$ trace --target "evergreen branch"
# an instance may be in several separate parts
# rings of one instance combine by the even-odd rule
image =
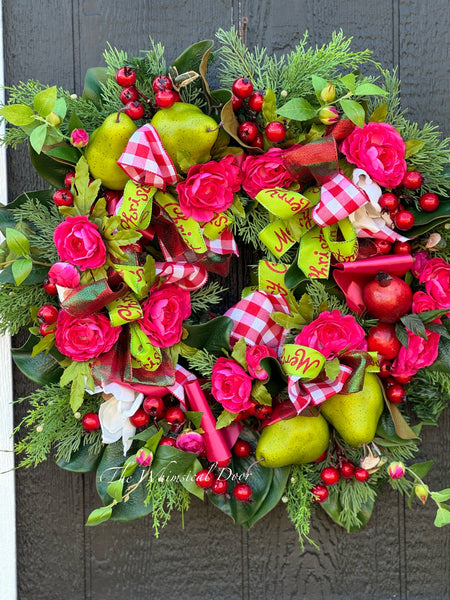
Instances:
[[[412,407],[418,418],[426,425],[437,425],[440,416],[450,403],[450,375],[442,372],[436,372],[425,369],[421,369],[413,378],[406,391],[408,402]]]
[[[13,216],[16,222],[24,221],[29,223],[35,228],[26,233],[31,246],[39,250],[48,261],[53,263],[58,261],[59,257],[53,241],[55,228],[61,223],[63,219],[56,206],[47,207],[31,197],[20,206],[12,211]]]
[[[217,282],[210,282],[201,288],[191,293],[191,309],[193,313],[199,313],[208,311],[210,307],[219,304],[222,300],[222,296],[228,289],[223,287]]]
[[[330,312],[333,310],[339,310],[343,315],[352,314],[345,301],[328,292],[324,284],[319,280],[312,279],[306,286],[306,292],[311,298],[315,311],[315,317],[319,315],[318,309],[326,303],[327,308]]]
[[[211,378],[214,364],[216,363],[217,357],[211,354],[207,350],[199,350],[192,356],[185,356],[186,359],[189,365],[189,369],[194,370],[201,374],[204,377],[208,379]]]
[[[342,508],[339,514],[339,521],[346,529],[348,533],[353,528],[359,528],[362,524],[361,520],[358,515],[364,504],[374,502],[377,495],[375,490],[371,485],[366,482],[360,482],[355,479],[351,481],[341,478],[337,484],[329,489],[330,497],[337,496]]]
[[[298,534],[302,550],[304,549],[305,542],[312,544],[315,548],[319,549],[316,543],[309,538],[311,513],[313,502],[313,497],[311,493],[312,487],[319,482],[319,471],[312,465],[307,464],[300,466],[295,464],[292,468],[285,495],[281,500],[286,502],[288,515],[293,523]]]
[[[39,307],[45,304],[56,304],[56,300],[48,295],[40,284],[32,285],[23,285],[19,287],[13,284],[2,284],[0,287],[0,334],[10,333],[12,335],[17,334],[22,327],[30,327],[33,323],[30,311],[30,307],[35,306]]]
[[[171,517],[173,510],[179,511],[183,513],[190,507],[190,495],[180,482],[172,479],[162,477],[162,481],[157,477],[149,477],[147,485],[148,493],[146,503],[152,502],[152,508],[153,526],[155,537],[158,538],[160,529],[166,526]]]

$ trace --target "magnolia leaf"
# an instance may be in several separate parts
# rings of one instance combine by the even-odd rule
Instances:
[[[58,467],[68,471],[80,473],[86,473],[95,471],[100,461],[103,450],[103,448],[93,453],[91,444],[80,445],[78,450],[72,452],[68,460],[62,459],[57,462]]]
[[[267,88],[263,101],[262,112],[264,119],[265,124],[272,122],[277,120],[277,114],[276,97],[274,92],[271,88]]]
[[[353,93],[355,89],[356,85],[356,78],[355,74],[351,73],[348,74],[340,78],[341,83],[351,92]]]
[[[441,527],[450,524],[450,506],[444,504],[440,504],[436,516],[434,523],[435,527]]]
[[[376,122],[380,123],[385,121],[387,114],[387,105],[388,104],[384,103],[375,108],[369,119],[370,122]]]
[[[186,471],[185,473],[180,476],[180,482],[186,490],[196,496],[201,500],[204,500],[204,490],[198,486],[195,482],[195,476],[203,467],[199,460],[196,458],[194,461]]]
[[[354,91],[354,96],[362,96],[366,95],[375,96],[380,96],[387,95],[387,91],[378,86],[374,84],[369,82],[365,82],[357,85]]]
[[[107,493],[117,502],[121,502],[123,493],[124,479],[122,478],[117,480],[110,483],[107,487]]]
[[[425,144],[425,142],[418,140],[409,140],[405,142],[406,149],[405,154],[405,158],[408,158],[416,154],[422,149]]]
[[[232,358],[243,367],[244,370],[247,370],[246,351],[247,347],[246,343],[245,338],[241,337],[235,344],[232,351],[231,358]]]
[[[29,379],[40,385],[47,385],[51,383],[57,383],[60,379],[62,372],[61,366],[54,355],[55,349],[47,354],[40,353],[39,355],[33,355],[33,348],[39,343],[49,337],[54,339],[53,334],[42,337],[42,340],[32,335],[22,347],[12,350],[12,355],[14,362],[21,372]]]
[[[46,138],[47,134],[47,124],[42,124],[33,130],[30,136],[30,143],[32,147],[37,154],[40,154]]]
[[[29,107],[20,103],[15,105],[11,105],[5,106],[0,109],[0,114],[6,121],[12,125],[21,127],[32,124],[35,118],[35,114],[33,110]]]
[[[365,112],[363,107],[357,102],[353,100],[343,99],[340,102],[342,109],[347,117],[360,128],[364,127],[365,116]]]
[[[94,526],[104,522],[110,519],[112,514],[112,506],[106,506],[93,510],[90,514],[86,523],[87,526]]]
[[[237,416],[237,414],[232,413],[226,410],[223,410],[221,414],[219,416],[217,420],[216,427],[216,429],[221,429],[233,423]]]
[[[34,107],[36,111],[39,115],[43,117],[47,117],[54,109],[56,101],[57,95],[57,89],[55,85],[53,87],[45,89],[40,92],[35,96],[34,101]]]
[[[265,386],[261,381],[254,381],[251,392],[251,397],[258,403],[262,405],[271,406],[272,404],[272,397]]]
[[[94,67],[88,69],[86,73],[83,94],[83,98],[91,100],[98,108],[102,108],[102,84],[106,83],[109,77],[106,67]]]
[[[8,246],[10,250],[20,256],[28,255],[30,251],[30,247],[29,242],[25,235],[16,229],[6,228],[6,241]]]
[[[431,492],[431,497],[437,502],[444,502],[448,500],[450,500],[450,488],[445,489],[438,492]]]
[[[277,114],[282,117],[297,121],[306,121],[311,119],[315,117],[317,113],[317,109],[312,106],[306,99],[302,98],[294,98],[286,103],[280,108],[277,110]]]

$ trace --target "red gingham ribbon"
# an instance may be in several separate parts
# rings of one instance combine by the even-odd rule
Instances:
[[[189,371],[177,363],[175,370],[175,383],[172,385],[167,387],[167,390],[175,396],[181,403],[185,407],[186,403],[185,396],[185,392],[184,388],[187,383],[191,382],[196,381],[196,377]]]
[[[180,262],[168,262],[164,263],[158,262],[155,263],[157,275],[164,278],[164,282],[170,284],[175,283],[181,288],[190,291],[199,289],[205,284],[208,278],[208,273],[204,265]]]
[[[312,212],[312,219],[321,227],[330,226],[347,217],[365,203],[369,201],[367,195],[356,187],[348,178],[338,172],[322,184],[321,191],[321,200],[314,208]]]
[[[237,256],[239,256],[238,248],[233,235],[232,231],[227,229],[222,233],[214,240],[210,240],[205,235],[205,243],[208,250],[213,252],[219,255],[234,254]]]
[[[361,229],[357,230],[357,236],[361,238],[371,238],[389,241],[391,242],[400,241],[408,241],[408,238],[405,237],[393,230],[386,224],[377,231],[371,231],[367,229]]]
[[[288,381],[288,387],[289,397],[297,412],[299,414],[310,405],[316,406],[322,403],[329,398],[341,391],[345,383],[352,373],[352,369],[350,367],[340,364],[340,374],[334,380],[326,379],[322,380],[318,379],[308,382],[301,381],[297,376],[289,376]]]
[[[167,185],[172,185],[176,184],[178,179],[176,170],[169,156],[163,146],[156,130],[152,125],[146,124],[140,128],[131,136],[123,153],[117,162],[124,171],[131,179],[137,183],[153,186],[164,190]]]
[[[278,350],[283,344],[288,331],[277,323],[271,318],[271,314],[276,311],[281,312],[287,315],[290,314],[289,305],[283,296],[270,294],[265,292],[258,291],[251,293],[240,301],[226,312],[225,315],[231,318],[234,324],[231,333],[231,338],[235,341],[243,337],[248,344],[253,345],[261,344]]]

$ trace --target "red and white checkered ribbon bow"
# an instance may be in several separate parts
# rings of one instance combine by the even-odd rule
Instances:
[[[185,408],[186,404],[184,387],[188,382],[192,382],[196,380],[196,377],[189,371],[177,363],[175,371],[175,381],[172,385],[167,387],[167,390],[175,396],[181,403]]]
[[[208,273],[204,265],[180,262],[165,262],[167,263],[155,262],[156,274],[164,279],[164,282],[170,284],[174,283],[183,289],[190,291],[200,289],[207,281],[208,277]]]
[[[271,317],[273,311],[282,312],[287,315],[290,314],[289,305],[283,296],[270,294],[262,291],[257,291],[249,294],[226,312],[225,316],[230,317],[234,322],[230,337],[235,341],[243,337],[248,344],[253,345],[261,344],[278,350],[283,344],[288,331],[284,328],[276,323]]]
[[[156,130],[152,125],[146,124],[140,128],[131,136],[123,153],[117,162],[124,171],[131,179],[137,183],[156,187],[164,190],[167,185],[173,185],[177,183],[178,177],[172,161],[163,146]]]
[[[357,231],[357,236],[361,238],[368,238],[384,240],[391,242],[400,241],[408,241],[409,238],[405,237],[393,230],[386,224],[382,226],[375,232],[364,228]]]
[[[340,374],[334,380],[317,378],[316,380],[307,382],[301,381],[299,377],[293,376],[288,376],[288,389],[289,397],[297,412],[299,414],[310,405],[316,406],[322,403],[329,398],[341,391],[345,383],[352,373],[352,369],[350,367],[340,364]]]
[[[343,175],[338,173],[326,180],[321,187],[321,200],[314,208],[312,212],[312,218],[319,227],[330,226],[347,217],[365,203],[369,201],[367,195],[355,186],[353,182]]]

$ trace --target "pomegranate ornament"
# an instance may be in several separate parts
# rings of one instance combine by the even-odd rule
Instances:
[[[413,295],[410,286],[402,279],[394,275],[390,275],[385,272],[378,272],[374,280],[368,283],[363,290],[363,299],[368,312],[374,317],[386,323],[395,323],[411,309]]]

